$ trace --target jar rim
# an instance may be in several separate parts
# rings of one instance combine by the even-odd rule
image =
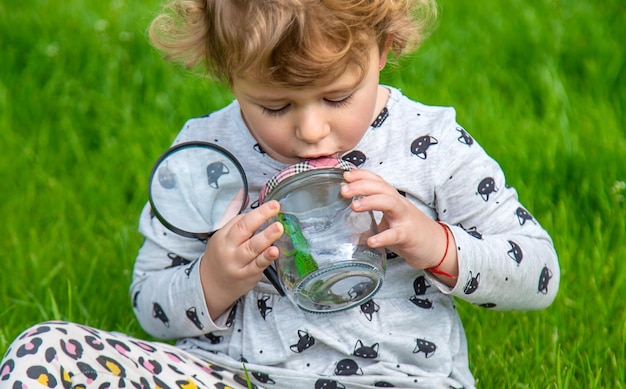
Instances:
[[[270,193],[283,181],[287,179],[298,175],[305,172],[312,171],[334,169],[342,172],[351,170],[356,168],[356,166],[350,162],[336,157],[324,157],[310,160],[305,160],[295,164],[287,166],[268,180],[261,190],[259,196],[259,204],[263,204]]]
[[[277,184],[270,192],[266,193],[265,200],[279,199],[285,191],[289,191],[292,186],[302,180],[308,180],[307,184],[314,184],[322,182],[328,178],[332,178],[343,181],[343,174],[346,170],[339,168],[321,168],[317,169],[305,171],[285,178],[279,182]]]

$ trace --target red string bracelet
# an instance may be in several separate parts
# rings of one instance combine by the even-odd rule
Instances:
[[[444,224],[438,221],[436,222],[443,228],[446,235],[446,245],[444,253],[441,259],[436,266],[426,269],[432,273],[442,275],[449,278],[456,278],[456,277],[446,272],[439,269],[439,268],[446,258],[449,248],[449,240],[450,242],[448,227]]]

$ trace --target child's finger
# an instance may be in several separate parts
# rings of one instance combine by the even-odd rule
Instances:
[[[357,212],[374,211],[379,211],[384,213],[387,218],[395,219],[400,218],[405,214],[404,210],[406,209],[403,204],[401,198],[396,194],[392,195],[384,194],[375,194],[364,197],[355,198],[352,203],[352,209]]]
[[[242,244],[253,236],[257,230],[263,226],[268,220],[270,218],[278,213],[280,209],[279,203],[275,201],[271,201],[262,205],[258,208],[248,213],[243,215],[232,224],[229,229],[229,235],[237,245]]]
[[[374,175],[372,178],[364,178],[349,182],[341,186],[341,195],[347,198],[362,196],[366,196],[384,193],[390,195],[397,195],[398,193],[396,189],[383,180]]]
[[[279,255],[279,251],[277,247],[269,246],[265,251],[255,258],[252,262],[256,267],[256,271],[261,272],[267,268],[277,259]]]
[[[392,229],[387,229],[380,232],[368,238],[367,242],[368,246],[374,248],[391,247],[398,244],[406,239],[405,233],[403,235],[403,230],[396,228]]]
[[[244,254],[246,258],[253,258],[260,255],[282,235],[283,231],[283,227],[281,223],[275,222],[259,232],[243,243]]]
[[[369,179],[373,180],[384,181],[380,176],[368,170],[364,169],[355,169],[350,171],[346,171],[343,176],[347,182],[354,182],[360,180]]]

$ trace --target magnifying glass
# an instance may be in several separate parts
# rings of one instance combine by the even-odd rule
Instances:
[[[166,228],[182,236],[205,240],[245,208],[248,196],[247,179],[242,167],[233,155],[223,148],[209,142],[193,141],[179,144],[172,147],[159,157],[152,170],[149,183],[149,200],[153,213]],[[283,297],[284,292],[278,280],[278,276],[274,267],[270,266],[263,273]]]

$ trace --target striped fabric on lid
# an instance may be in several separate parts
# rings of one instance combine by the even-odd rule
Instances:
[[[335,157],[324,157],[320,158],[307,160],[291,165],[282,170],[271,178],[263,187],[260,192],[259,199],[259,204],[263,204],[265,199],[280,182],[287,178],[309,170],[328,168],[337,168],[345,170],[351,170],[356,168],[356,166],[349,162]]]

